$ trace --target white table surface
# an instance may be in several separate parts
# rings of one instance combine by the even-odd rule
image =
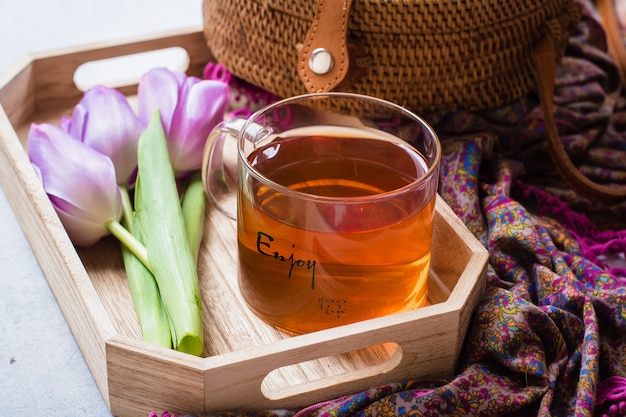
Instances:
[[[84,416],[94,417],[111,416],[78,347],[50,290],[4,192],[0,190],[0,416],[14,417],[27,416],[65,417]],[[26,54],[113,40],[119,40],[181,28],[198,27],[202,25],[201,0],[22,0],[18,1],[0,0],[0,73],[7,70]]]

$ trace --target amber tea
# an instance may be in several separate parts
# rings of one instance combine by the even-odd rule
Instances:
[[[298,333],[309,332],[424,306],[427,299],[427,278],[430,260],[435,198],[432,182],[427,181],[418,186],[414,185],[429,169],[423,156],[407,143],[390,135],[366,133],[363,128],[318,127],[308,130],[324,134],[304,134],[300,131],[282,135],[271,142],[257,148],[248,155],[248,164],[264,178],[245,174],[241,182],[238,214],[239,282],[243,297],[257,315],[274,326]]]

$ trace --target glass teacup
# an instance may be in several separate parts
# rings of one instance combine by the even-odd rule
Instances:
[[[203,172],[207,193],[220,210],[237,221],[239,272],[239,286],[244,299],[257,316],[278,328],[297,333],[309,332],[421,307],[427,302],[428,278],[441,146],[436,134],[424,120],[402,107],[376,98],[346,93],[317,93],[286,99],[263,108],[249,118],[225,121],[212,132],[206,145]]]

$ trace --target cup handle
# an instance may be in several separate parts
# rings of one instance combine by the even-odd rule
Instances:
[[[238,173],[238,152],[237,139],[245,123],[245,119],[233,119],[219,123],[213,130],[208,137],[204,148],[202,166],[202,178],[205,191],[212,204],[230,219],[236,219],[237,207]]]

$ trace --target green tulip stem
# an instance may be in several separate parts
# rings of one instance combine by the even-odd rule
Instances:
[[[197,170],[190,177],[184,192],[181,205],[186,230],[195,262],[197,262],[204,230],[206,206],[207,204],[201,175],[201,171]]]
[[[123,226],[122,226],[118,220],[113,219],[106,222],[106,227],[113,236],[114,236],[138,258],[148,270],[152,271],[148,258],[147,250],[145,246]]]
[[[142,261],[129,247],[126,243],[122,242],[122,254],[129,286],[137,318],[145,341],[149,343],[171,349],[172,342],[169,319],[162,303],[158,287],[151,270],[146,265],[147,255]],[[122,201],[122,217],[121,224],[143,248],[138,248],[142,255],[148,252],[142,243],[141,233],[138,223],[134,221],[134,211],[128,188],[123,185],[119,185]]]
[[[134,217],[132,204],[128,189],[128,187],[124,185],[119,185],[118,187],[120,191],[122,200],[122,217],[124,225],[132,230],[132,226]]]

